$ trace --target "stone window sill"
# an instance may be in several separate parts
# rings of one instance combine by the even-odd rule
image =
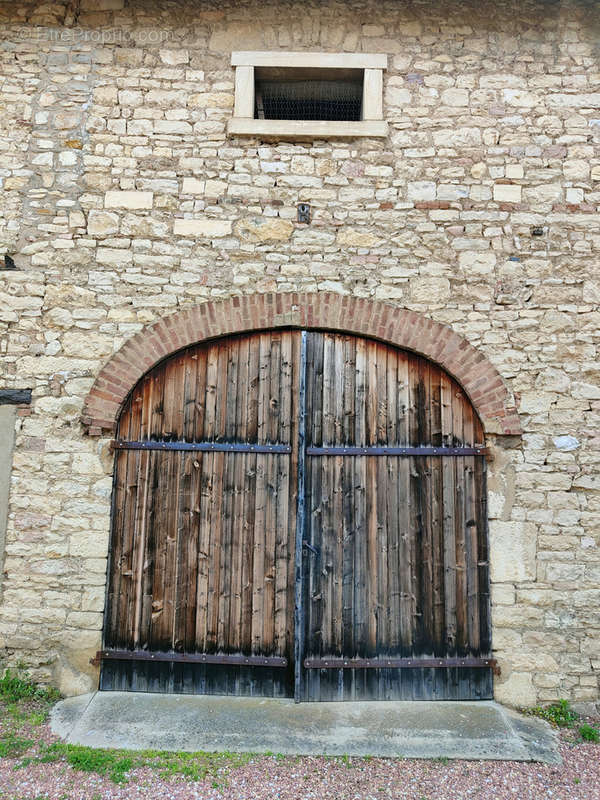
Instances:
[[[233,117],[228,124],[228,133],[232,135],[270,137],[276,138],[289,137],[296,139],[374,137],[386,137],[388,133],[388,125],[386,121],[366,120],[353,122],[337,121],[272,120],[264,120]]]

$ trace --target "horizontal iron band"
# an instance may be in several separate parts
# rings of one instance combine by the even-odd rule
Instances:
[[[113,449],[124,450],[147,450],[170,451],[235,452],[264,453],[279,453],[288,454],[292,452],[291,446],[279,444],[259,444],[237,443],[205,442],[174,442],[144,441],[125,441],[113,440],[112,445]]]
[[[496,668],[497,664],[496,659],[469,657],[462,658],[456,657],[434,658],[391,658],[379,657],[374,659],[356,658],[345,659],[341,658],[306,658],[303,663],[306,669],[354,669],[371,668],[375,669],[404,668]]]
[[[332,455],[400,456],[485,456],[488,452],[486,447],[463,447],[459,448],[451,447],[405,447],[383,446],[344,446],[316,447],[308,446],[306,450],[307,455],[315,456]]]
[[[162,662],[172,662],[198,664],[215,664],[240,666],[286,667],[288,663],[287,659],[282,657],[268,657],[252,655],[248,656],[233,654],[192,654],[172,652],[159,652],[119,650],[109,650],[98,651],[90,663],[97,665],[103,660]]]

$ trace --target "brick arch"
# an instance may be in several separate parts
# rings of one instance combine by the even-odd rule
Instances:
[[[119,412],[130,391],[144,374],[162,359],[191,344],[230,334],[281,327],[324,328],[377,338],[395,346],[414,351],[439,364],[461,384],[480,416],[486,433],[518,435],[522,432],[518,415],[502,378],[489,359],[448,326],[437,322],[422,314],[381,302],[330,293],[266,293],[243,296],[195,305],[160,319],[131,338],[105,364],[86,398],[82,421],[89,434],[96,435],[115,431]]]

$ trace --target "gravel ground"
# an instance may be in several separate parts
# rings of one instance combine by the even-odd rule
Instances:
[[[368,800],[461,800],[468,798],[475,800],[543,800],[600,800],[600,745],[577,742],[574,731],[561,731],[561,748],[563,762],[561,766],[514,762],[501,762],[426,760],[257,756],[240,765],[231,765],[225,760],[203,780],[190,780],[180,775],[162,779],[159,769],[144,767],[129,772],[127,783],[118,784],[98,773],[75,770],[62,758],[51,763],[39,763],[40,745],[36,744],[18,757],[0,757],[0,800],[193,800]],[[10,730],[16,735],[35,740],[43,747],[56,740],[46,724],[32,726],[23,720],[17,725],[5,715],[0,720],[0,738]]]

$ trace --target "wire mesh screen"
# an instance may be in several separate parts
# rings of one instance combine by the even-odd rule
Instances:
[[[266,81],[256,82],[256,105],[255,114],[256,118],[289,120],[357,121],[361,120],[362,84],[339,80],[308,80],[304,81]]]

